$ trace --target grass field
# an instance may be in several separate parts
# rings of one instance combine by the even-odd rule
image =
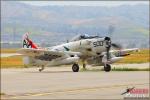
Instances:
[[[1,49],[1,53],[17,53],[15,52],[19,49]]]
[[[23,60],[22,62],[22,57],[4,57],[6,58],[1,58],[1,68],[9,68],[14,67],[19,68],[24,67]]]
[[[5,93],[0,93],[0,95],[5,95]]]
[[[149,55],[150,57],[149,53],[149,49],[142,49],[138,52],[134,52],[130,55],[125,57],[121,60],[118,62],[116,63],[146,63],[150,61],[150,59]]]
[[[149,62],[150,58],[149,60],[149,49],[143,49],[141,50],[139,51],[141,52],[136,52],[128,56],[124,57],[121,61],[117,62],[117,64],[124,63],[145,63]],[[23,60],[22,62],[22,57],[18,56],[20,57],[13,57],[1,58],[1,68],[7,68],[14,67],[19,68],[24,67]],[[19,50],[17,49],[1,49],[1,53],[16,53],[16,50]]]

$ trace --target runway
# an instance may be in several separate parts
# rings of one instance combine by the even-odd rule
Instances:
[[[72,72],[70,67],[51,67],[53,68],[48,68],[42,72],[38,72],[38,68],[34,68],[2,69],[1,72],[1,93],[3,93],[6,95],[2,95],[3,100],[4,99],[123,99],[125,95],[121,95],[121,93],[125,92],[128,86],[129,87],[134,87],[138,89],[149,89],[149,72],[147,71],[139,71],[117,72],[114,71],[110,72],[105,72],[101,71],[95,72],[78,72],[76,73]]]

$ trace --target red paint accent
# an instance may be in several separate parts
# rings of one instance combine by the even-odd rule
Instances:
[[[27,38],[27,40],[29,43],[30,45],[31,43],[31,47],[35,49],[38,49],[37,45],[33,43],[30,39]]]

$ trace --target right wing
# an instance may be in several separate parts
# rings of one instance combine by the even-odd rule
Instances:
[[[110,52],[114,54],[114,55],[118,57],[122,56],[126,56],[131,54],[133,52],[138,52],[140,50],[137,48],[130,48],[132,49],[128,49],[118,50],[111,50]]]

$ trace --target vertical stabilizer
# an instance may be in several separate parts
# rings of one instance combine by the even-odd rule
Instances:
[[[36,44],[31,41],[33,40],[29,39],[29,33],[25,33],[23,36],[23,42],[22,40],[23,45],[22,43],[24,49],[25,48],[30,48],[37,49],[38,48]]]

